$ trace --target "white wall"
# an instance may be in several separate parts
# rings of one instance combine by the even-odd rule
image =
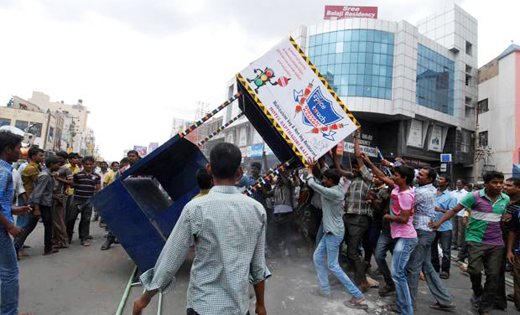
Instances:
[[[488,131],[488,143],[494,152],[488,162],[491,165],[495,165],[496,170],[503,172],[506,176],[510,176],[512,172],[513,156],[514,152],[515,134],[515,52],[498,61],[499,71],[498,75],[484,82],[479,85],[479,101],[488,98],[488,103],[489,111],[480,115],[479,120],[480,132],[484,131]],[[481,167],[478,172],[481,173]]]

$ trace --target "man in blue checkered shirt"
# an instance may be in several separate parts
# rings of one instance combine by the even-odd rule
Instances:
[[[1,131],[0,134],[0,314],[5,315],[18,315],[19,281],[19,272],[16,254],[13,242],[11,238],[21,235],[22,230],[13,224],[13,214],[26,214],[32,209],[28,206],[20,207],[12,207],[13,195],[14,192],[12,174],[12,168],[11,164],[18,160],[20,153],[22,137],[6,131]]]
[[[407,267],[407,275],[413,307],[416,308],[416,300],[418,289],[418,283],[420,272],[424,273],[429,290],[437,301],[429,307],[435,309],[440,309],[447,310],[456,308],[451,297],[431,264],[431,245],[435,239],[436,233],[430,227],[430,223],[435,221],[435,203],[437,191],[433,184],[437,177],[436,171],[432,168],[428,167],[423,167],[417,175],[416,180],[419,186],[415,190],[416,197],[414,206],[413,221],[418,237],[418,243],[411,255]]]
[[[186,205],[159,257],[154,268],[147,271],[140,276],[146,291],[134,304],[134,315],[139,315],[157,292],[171,291],[175,285],[175,275],[183,263],[190,249],[190,244],[195,244],[195,257],[191,270],[187,306],[187,315],[212,315],[216,314],[237,315],[249,314],[249,283],[253,284],[256,296],[256,314],[266,314],[264,299],[265,280],[271,275],[266,265],[264,252],[267,217],[264,208],[259,202],[240,193],[235,184],[242,175],[240,150],[235,145],[228,143],[219,143],[211,150],[208,171],[213,177],[214,186],[207,195],[194,199]]]

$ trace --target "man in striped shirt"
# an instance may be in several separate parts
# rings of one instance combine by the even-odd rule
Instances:
[[[503,173],[495,171],[484,173],[483,178],[485,186],[482,190],[470,193],[460,201],[458,205],[444,214],[440,220],[431,225],[436,231],[442,223],[452,218],[455,214],[464,209],[471,209],[470,220],[466,232],[466,239],[469,258],[468,271],[472,283],[473,295],[471,302],[478,310],[479,314],[489,314],[495,306],[501,306],[496,304],[499,293],[506,290],[500,288],[500,278],[502,259],[505,249],[502,233],[502,222],[505,218],[510,199],[506,194],[502,193],[504,178]],[[486,278],[484,288],[481,283],[483,268],[485,272]]]
[[[90,202],[90,198],[94,196],[100,189],[101,185],[101,177],[93,171],[95,161],[93,157],[87,156],[82,160],[83,170],[73,175],[74,191],[73,200],[67,220],[67,232],[70,244],[72,240],[74,230],[75,222],[79,214],[81,213],[81,219],[79,225],[79,236],[82,246],[90,246],[89,237],[90,221],[92,214],[92,205]]]

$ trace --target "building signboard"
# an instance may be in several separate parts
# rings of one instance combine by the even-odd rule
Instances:
[[[438,152],[442,152],[442,127],[438,126],[433,126],[432,129],[428,143],[428,150]]]
[[[152,152],[159,147],[159,143],[157,142],[150,142],[148,148],[148,153],[151,153]]]
[[[440,161],[444,163],[451,163],[452,161],[452,154],[440,154]]]
[[[251,158],[255,158],[262,157],[262,156],[264,149],[264,144],[262,143],[258,143],[260,144],[255,144],[247,147],[247,152],[246,156]]]
[[[377,158],[378,156],[377,148],[368,146],[360,145],[360,149],[362,153],[366,153],[369,157],[372,157]],[[344,151],[350,153],[354,153],[354,143],[349,142],[345,142],[344,149]]]
[[[139,156],[143,157],[147,155],[147,148],[146,146],[142,146],[134,145],[134,150],[138,152]]]
[[[378,11],[378,7],[356,6],[327,5],[325,5],[324,19],[336,19],[359,18],[364,18],[377,19]]]
[[[350,113],[331,87],[310,62],[308,58],[292,39],[281,42],[263,56],[237,75],[240,82],[244,85],[259,107],[263,108],[264,112],[290,145],[292,149],[302,160],[317,159],[325,154],[359,127],[355,117]]]
[[[408,136],[407,145],[409,146],[421,148],[423,147],[423,122],[418,120],[413,119],[411,122],[410,128]]]

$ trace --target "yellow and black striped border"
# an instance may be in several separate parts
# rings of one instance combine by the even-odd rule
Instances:
[[[265,106],[261,101],[258,96],[250,87],[245,79],[238,73],[236,76],[239,81],[241,82],[248,92],[270,121],[274,128],[279,131],[281,135],[304,165],[307,165],[305,157],[301,153],[294,144],[271,114],[269,112]]]
[[[294,40],[291,36],[289,39],[292,44],[300,54],[302,58],[309,66],[328,90],[341,107],[352,121],[357,127],[358,129],[361,127],[359,123],[352,113],[348,109],[344,103],[341,100],[332,87],[324,77],[320,73],[313,63],[312,63],[308,57]]]

